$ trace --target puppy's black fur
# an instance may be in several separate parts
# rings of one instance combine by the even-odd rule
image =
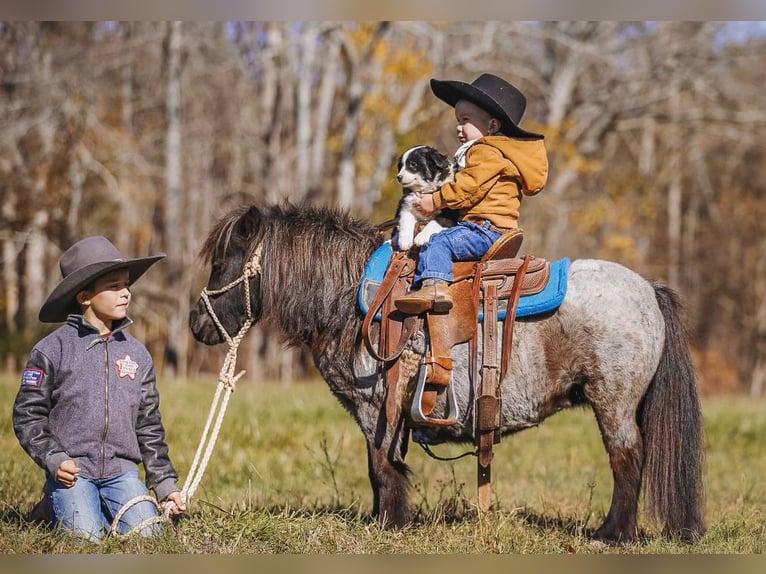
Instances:
[[[434,193],[446,182],[454,180],[455,165],[446,155],[431,146],[419,145],[406,150],[398,160],[397,180],[402,186],[403,193],[398,205],[395,218],[396,223],[392,235],[392,246],[398,250],[409,250],[413,245],[423,246],[433,234],[455,224],[458,219],[458,211],[450,209],[444,209],[434,212],[430,217],[425,217],[415,210],[412,204],[416,193]],[[423,227],[418,232],[418,226]]]

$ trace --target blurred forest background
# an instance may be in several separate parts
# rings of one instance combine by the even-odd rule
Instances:
[[[529,100],[522,126],[545,134],[551,168],[547,189],[526,201],[522,214],[526,251],[549,259],[593,257],[618,261],[677,290],[684,300],[702,391],[762,394],[766,392],[766,110],[764,98],[766,43],[763,36],[732,34],[732,22],[272,22],[0,22],[0,367],[19,371],[33,342],[54,327],[37,322],[38,308],[61,277],[57,263],[60,253],[83,235],[105,234],[130,257],[163,251],[170,255],[136,285],[131,315],[137,320],[132,332],[150,346],[161,378],[198,377],[217,372],[225,349],[207,349],[191,339],[186,318],[208,276],[196,254],[215,219],[242,202],[306,201],[337,206],[377,223],[392,217],[400,191],[393,176],[397,155],[411,144],[428,143],[450,154],[457,147],[452,110],[431,95],[428,78],[472,80],[485,71],[501,75],[519,87]],[[316,376],[303,349],[286,349],[276,334],[260,327],[250,332],[239,357],[249,379],[294,380]]]

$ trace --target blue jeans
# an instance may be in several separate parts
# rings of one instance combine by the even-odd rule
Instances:
[[[147,488],[139,478],[138,470],[134,470],[100,479],[81,474],[73,486],[68,488],[49,477],[45,485],[45,493],[50,499],[54,524],[59,528],[77,533],[94,542],[98,542],[109,530],[114,517],[123,505],[135,497],[148,494]],[[131,506],[120,519],[117,528],[118,533],[124,534],[144,520],[156,516],[157,512],[155,505],[149,501],[142,501]],[[140,532],[141,536],[149,537],[161,533],[160,524],[153,524],[144,528]]]
[[[454,261],[478,260],[488,251],[491,246],[502,234],[490,229],[490,223],[486,222],[481,225],[466,221],[461,221],[455,226],[447,228],[432,236],[426,244],[421,247],[413,282],[417,287],[423,279],[432,278],[439,279],[451,282],[453,280],[452,265]]]

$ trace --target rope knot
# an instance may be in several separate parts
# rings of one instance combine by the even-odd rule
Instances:
[[[239,379],[243,377],[246,372],[245,370],[241,370],[238,374],[234,375],[230,373],[222,373],[219,377],[219,382],[227,389],[233,392]]]
[[[257,246],[252,258],[246,264],[243,270],[244,274],[250,277],[254,276],[262,272],[261,260],[262,256],[263,245],[262,243]]]
[[[257,274],[261,272],[261,268],[260,263],[253,261],[249,261],[245,266],[243,271],[245,276],[250,277],[256,276]]]

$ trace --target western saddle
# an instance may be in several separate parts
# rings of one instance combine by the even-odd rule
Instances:
[[[380,286],[363,320],[362,335],[367,350],[378,362],[387,387],[386,404],[387,424],[395,427],[405,403],[409,402],[410,423],[415,426],[451,426],[458,422],[458,406],[451,383],[452,367],[451,349],[456,344],[469,343],[469,376],[474,393],[474,441],[477,448],[478,507],[481,512],[488,510],[490,503],[492,446],[500,441],[500,384],[508,370],[512,346],[514,319],[520,296],[542,292],[550,277],[550,265],[548,261],[529,255],[517,257],[523,238],[522,229],[514,229],[502,235],[479,261],[454,262],[453,271],[454,280],[449,287],[455,305],[448,314],[425,313],[419,316],[403,314],[394,307],[393,301],[409,289],[417,261],[407,252],[394,252]],[[422,331],[426,337],[426,353],[420,360],[415,390],[400,388],[401,356],[408,342],[415,339]],[[447,392],[446,417],[431,416],[438,396]],[[505,308],[500,356],[498,361],[498,309],[504,302]],[[478,366],[478,317],[482,317],[482,365]],[[381,316],[376,345],[373,340],[373,319]]]

